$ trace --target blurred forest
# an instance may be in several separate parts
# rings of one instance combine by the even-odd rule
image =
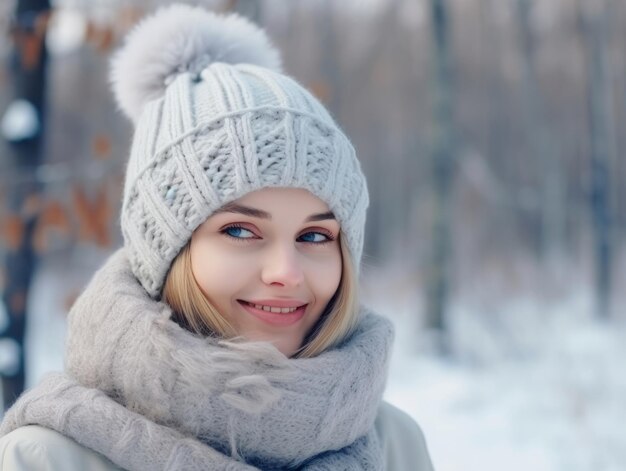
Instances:
[[[215,1],[193,2],[220,11],[238,10],[263,26],[283,53],[285,70],[321,98],[355,145],[368,179],[371,196],[364,261],[366,276],[391,279],[396,294],[421,300],[416,310],[424,325],[445,331],[445,316],[450,300],[461,300],[495,312],[502,300],[523,295],[555,299],[587,285],[596,295],[595,312],[598,317],[624,317],[617,309],[626,277],[626,162],[623,156],[626,149],[626,2],[615,0],[352,0],[348,1],[312,0]],[[26,245],[34,251],[31,258],[62,257],[90,245],[112,250],[121,243],[118,227],[123,175],[133,126],[116,110],[107,82],[108,60],[127,30],[146,12],[165,2],[133,0],[57,0],[39,21],[14,16],[21,0],[3,0],[0,6],[0,213],[0,256],[10,255]],[[36,63],[44,57],[44,102],[33,135],[15,138],[14,130],[27,128],[29,112],[14,106],[20,96],[20,64]],[[26,307],[24,291],[4,297],[7,310]],[[40,158],[28,161],[22,157],[32,139],[40,139]],[[6,267],[0,271],[0,281],[6,286],[14,272]],[[79,288],[68,288],[67,307]]]

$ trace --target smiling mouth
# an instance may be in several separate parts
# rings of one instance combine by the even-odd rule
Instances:
[[[277,307],[260,305],[241,300],[238,300],[243,309],[256,318],[265,323],[271,325],[278,327],[286,327],[297,323],[304,318],[308,304],[301,305],[296,307],[279,308]],[[261,310],[255,306],[262,306]],[[266,310],[266,308],[270,308],[270,310]]]
[[[253,307],[253,308],[267,312],[279,314],[289,314],[295,312],[295,311],[307,306],[307,303],[299,306],[289,307],[279,307],[257,304],[242,300],[237,300],[242,304]]]

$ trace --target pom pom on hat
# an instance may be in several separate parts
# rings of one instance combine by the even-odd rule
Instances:
[[[280,54],[272,45],[263,30],[239,15],[219,15],[201,8],[180,4],[175,4],[158,10],[151,16],[140,22],[128,36],[124,45],[112,58],[111,79],[114,94],[119,107],[136,123],[145,104],[162,96],[168,84],[175,75],[185,72],[198,73],[213,62],[223,62],[231,64],[246,63],[257,65],[280,72],[282,68]]]

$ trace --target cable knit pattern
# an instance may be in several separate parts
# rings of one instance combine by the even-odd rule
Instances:
[[[289,187],[306,189],[326,202],[337,218],[348,243],[357,272],[363,247],[363,231],[367,207],[369,203],[366,184],[353,148],[349,141],[326,114],[321,117],[296,108],[297,102],[278,102],[271,106],[255,107],[254,99],[242,110],[224,110],[211,119],[197,123],[190,118],[189,129],[172,130],[172,124],[166,120],[177,106],[173,98],[168,104],[168,96],[177,88],[186,89],[182,96],[189,96],[193,81],[190,74],[182,74],[172,83],[165,98],[148,106],[139,124],[127,172],[126,189],[121,218],[122,229],[127,246],[130,250],[133,270],[148,292],[155,297],[159,295],[171,262],[196,228],[219,207],[257,189],[272,187]],[[249,65],[235,70],[223,64],[212,64],[202,75],[211,74],[215,80],[226,80],[237,74],[244,85],[248,75],[265,78],[263,83],[283,88],[287,82],[280,83],[279,74]],[[164,141],[155,152],[145,143],[158,137]],[[202,106],[197,99],[193,106]],[[315,100],[309,94],[307,100]]]
[[[226,341],[194,335],[170,320],[171,311],[164,303],[152,300],[133,275],[124,248],[116,253],[96,275],[74,305],[69,318],[66,363],[67,377],[55,375],[22,397],[7,414],[0,430],[3,435],[18,426],[34,423],[50,427],[103,454],[117,464],[131,470],[176,469],[247,469],[219,467],[217,460],[250,465],[263,469],[304,469],[381,470],[383,465],[382,449],[374,431],[374,422],[384,389],[393,333],[390,321],[364,310],[356,331],[341,345],[314,358],[288,359],[271,344],[263,342]],[[180,446],[190,447],[201,465],[187,464],[182,467],[162,468]],[[111,444],[112,437],[127,437],[118,444]],[[159,448],[159,454],[152,456],[154,446]]]

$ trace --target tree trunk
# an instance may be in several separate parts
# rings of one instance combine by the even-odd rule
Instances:
[[[586,8],[579,3],[580,23],[586,48],[587,78],[587,105],[590,136],[590,204],[594,249],[595,286],[596,296],[596,313],[600,318],[610,318],[610,302],[612,290],[612,261],[613,255],[612,218],[610,201],[612,164],[615,160],[615,125],[612,112],[611,77],[607,46],[608,40],[607,27],[608,17],[606,9],[598,6]]]
[[[540,213],[536,230],[535,246],[538,257],[541,261],[553,261],[558,249],[562,249],[564,245],[565,225],[563,202],[564,196],[562,171],[554,151],[554,143],[551,142],[549,124],[546,119],[543,107],[543,98],[541,94],[536,66],[536,38],[533,30],[531,18],[534,0],[517,0],[518,19],[523,67],[523,80],[526,126],[530,140],[531,159],[535,162],[534,168],[539,172],[539,179],[538,183],[541,189],[540,204],[537,209]]]
[[[434,196],[433,211],[432,245],[428,269],[426,325],[442,335],[440,346],[445,352],[446,346],[443,336],[445,329],[445,315],[449,300],[450,286],[450,270],[452,246],[451,240],[452,212],[452,186],[455,162],[455,139],[452,104],[453,98],[453,77],[451,55],[449,17],[445,0],[431,0],[431,10],[433,45],[434,77],[434,133],[432,153]]]
[[[13,214],[21,214],[24,218],[23,234],[18,243],[7,247],[4,262],[4,272],[7,278],[3,298],[8,316],[8,324],[5,330],[0,333],[0,341],[9,360],[2,374],[4,408],[8,408],[23,391],[25,382],[25,362],[24,341],[27,307],[27,300],[29,289],[37,261],[32,242],[33,232],[37,217],[29,214],[24,207],[26,202],[37,196],[40,190],[39,186],[34,178],[29,178],[23,183],[17,183],[8,199],[9,209]],[[45,127],[46,73],[47,54],[45,43],[45,33],[50,7],[49,0],[19,0],[17,4],[13,36],[15,40],[15,51],[12,60],[14,95],[14,100],[25,100],[34,107],[39,124],[34,134],[10,141],[12,166],[16,174],[30,174],[41,162],[43,154],[42,147]]]

